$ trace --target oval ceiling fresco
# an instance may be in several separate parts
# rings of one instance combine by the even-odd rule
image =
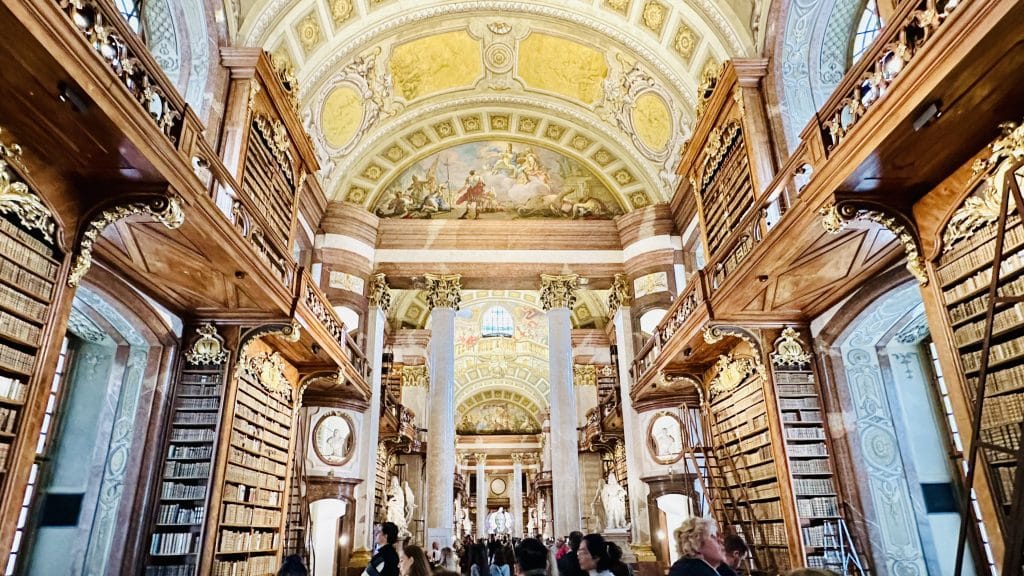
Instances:
[[[406,169],[384,187],[373,208],[373,213],[385,218],[481,219],[549,218],[568,219],[610,219],[625,212],[616,197],[592,171],[576,160],[537,145],[491,140],[458,145],[427,156]]]

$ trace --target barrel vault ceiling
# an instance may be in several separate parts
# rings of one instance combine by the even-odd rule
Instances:
[[[408,185],[409,173],[429,174],[443,180],[448,159],[478,154],[478,168],[494,174],[502,170],[503,152],[542,152],[611,194],[618,203],[615,212],[666,201],[674,184],[673,165],[693,123],[697,87],[701,74],[730,57],[754,54],[764,0],[520,0],[237,0],[229,5],[229,24],[240,44],[262,47],[294,68],[300,89],[300,114],[313,139],[322,167],[320,177],[329,198],[378,208],[389,189]]]

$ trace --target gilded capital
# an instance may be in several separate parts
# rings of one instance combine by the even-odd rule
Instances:
[[[486,463],[487,457],[487,453],[474,453],[473,456],[478,467],[483,467]]]
[[[384,273],[376,273],[371,276],[368,288],[367,296],[371,307],[377,307],[386,314],[390,306],[391,300],[391,291]]]
[[[628,277],[624,274],[615,274],[608,298],[609,315],[613,315],[620,306],[631,306],[633,296]]]
[[[541,300],[544,310],[550,310],[556,308],[563,308],[572,309],[576,300],[576,291],[579,287],[579,278],[577,274],[561,275],[555,275],[541,274]]]
[[[429,388],[429,375],[427,365],[407,365],[402,367],[400,375],[401,387],[418,387]]]
[[[597,386],[597,367],[594,365],[578,364],[574,364],[573,369],[573,381],[576,386]]]
[[[461,275],[457,274],[426,274],[425,279],[427,283],[427,304],[431,309],[440,308],[450,308],[458,310],[461,299]]]
[[[526,455],[524,453],[514,452],[510,455],[514,465],[515,464],[519,464],[519,465],[523,464]]]

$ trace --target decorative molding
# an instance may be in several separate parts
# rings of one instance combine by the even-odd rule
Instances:
[[[682,136],[676,125],[679,114],[675,107],[675,101],[667,91],[637,62],[630,65],[621,54],[615,54],[622,71],[609,74],[603,83],[603,94],[595,109],[601,119],[617,128],[631,139],[632,144],[649,160],[663,163],[669,158],[675,146],[674,139],[670,136],[661,150],[652,149],[638,134],[633,118],[633,112],[640,97],[648,93],[654,94],[665,103],[671,123],[670,130],[678,140]]]
[[[400,384],[401,388],[412,387],[424,388],[429,389],[430,383],[428,366],[424,365],[406,365],[402,367],[400,377]]]
[[[427,306],[432,310],[436,308],[450,308],[458,311],[461,300],[461,275],[457,274],[426,274],[425,278],[427,285],[427,296],[426,298]]]
[[[597,368],[595,365],[579,364],[573,364],[573,383],[577,386],[592,386],[596,387],[598,383]]]
[[[806,351],[798,332],[793,327],[788,327],[783,330],[781,337],[776,342],[775,351],[770,354],[772,364],[778,367],[796,367],[808,364],[811,360],[811,354]]]
[[[262,114],[256,114],[253,121],[256,127],[269,147],[280,169],[296,189],[301,186],[297,168],[293,166],[291,152],[292,143],[284,124],[278,120],[273,120]]]
[[[837,234],[843,230],[847,221],[859,219],[878,223],[891,232],[901,244],[907,256],[906,268],[918,281],[921,286],[926,286],[929,281],[917,234],[912,222],[899,213],[892,213],[871,201],[858,200],[841,200],[818,209],[822,219],[822,226],[828,233]]]
[[[371,276],[369,284],[367,297],[371,307],[377,307],[386,315],[390,309],[391,301],[391,290],[384,273],[376,273]]]
[[[577,274],[557,275],[541,274],[541,301],[543,309],[547,311],[556,308],[566,308],[571,310],[574,306],[576,301],[576,292],[579,287],[579,278]]]
[[[713,128],[710,132],[703,151],[703,159],[700,184],[700,188],[694,189],[702,196],[724,158],[742,135],[742,127],[738,121],[730,121],[725,126]]]
[[[138,197],[140,198],[116,204],[104,210],[98,215],[89,220],[80,238],[77,252],[67,280],[69,286],[76,288],[91,266],[94,244],[107,226],[116,221],[136,215],[145,213],[151,215],[153,219],[171,230],[179,228],[184,222],[185,218],[180,197],[175,194]]]
[[[89,342],[98,344],[107,342],[107,334],[101,329],[86,315],[78,309],[73,307],[70,313],[68,324],[68,330],[78,337]]]
[[[753,359],[746,357],[736,358],[730,353],[719,356],[719,360],[715,363],[716,374],[709,383],[709,394],[714,395],[730,392],[740,385],[746,378],[758,372],[758,364]],[[763,378],[763,373],[757,375]]]
[[[615,274],[608,296],[608,303],[609,317],[613,316],[620,306],[628,307],[632,304],[633,296],[630,284],[628,278],[625,274]]]
[[[9,165],[13,164],[23,173],[29,173],[21,160],[22,149],[19,144],[13,143],[8,146],[0,141],[0,213],[11,214],[17,218],[26,229],[39,231],[48,242],[55,243],[56,222],[51,212],[37,195],[32,192],[26,184],[15,180],[17,176],[10,170]],[[0,128],[0,135],[4,130]]]
[[[200,336],[193,344],[191,348],[187,351],[185,355],[188,362],[193,365],[210,364],[218,365],[222,364],[227,360],[229,353],[224,349],[223,340],[218,334],[215,327],[210,323],[205,323],[196,330]]]
[[[486,453],[474,453],[473,456],[476,466],[481,467],[486,465],[487,455]]]

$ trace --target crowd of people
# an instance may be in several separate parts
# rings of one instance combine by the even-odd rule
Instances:
[[[506,536],[474,541],[468,536],[451,548],[433,542],[429,551],[407,542],[399,546],[397,525],[386,521],[380,528],[377,538],[377,549],[363,576],[633,576],[633,569],[623,561],[623,551],[620,546],[596,533],[583,535],[580,531],[547,543],[538,538],[513,539]],[[708,518],[689,518],[673,532],[673,540],[680,558],[668,569],[668,576],[758,576],[758,571],[749,571],[749,550],[743,539],[734,534],[720,536],[715,521]],[[789,572],[785,576],[837,576],[833,571],[811,568],[800,568]]]

